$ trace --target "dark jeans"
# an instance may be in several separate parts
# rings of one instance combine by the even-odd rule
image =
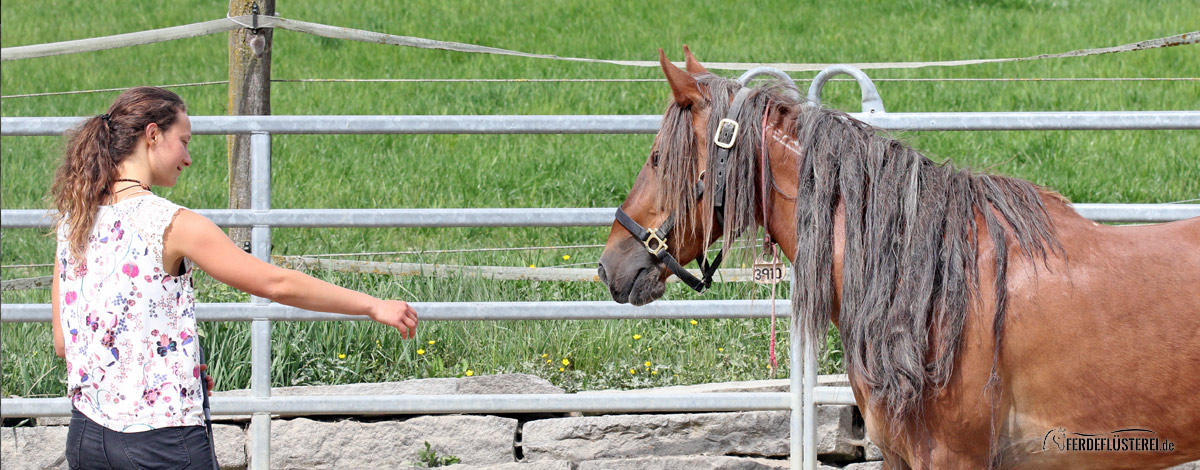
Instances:
[[[205,426],[169,427],[134,433],[122,433],[105,428],[91,420],[77,410],[73,410],[67,438],[66,458],[70,469],[185,469],[212,470],[214,457]]]

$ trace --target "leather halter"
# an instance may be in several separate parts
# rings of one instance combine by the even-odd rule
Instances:
[[[710,264],[702,251],[697,260],[701,270],[702,277],[698,278],[682,266],[670,252],[666,241],[674,224],[674,215],[669,216],[661,227],[646,229],[631,218],[622,208],[618,207],[616,211],[616,220],[646,247],[647,251],[658,260],[662,262],[682,281],[697,292],[702,293],[711,286],[712,278],[723,259],[724,250],[720,251]],[[713,182],[710,196],[714,198],[714,215],[719,225],[724,226],[725,184],[730,152],[737,142],[741,126],[736,120],[741,108],[753,90],[744,86],[736,95],[730,107],[726,118],[721,120],[711,142],[716,148],[713,168],[711,173]],[[705,192],[705,183],[702,178],[696,185],[696,200],[701,199]]]

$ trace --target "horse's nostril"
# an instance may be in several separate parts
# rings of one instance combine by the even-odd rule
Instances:
[[[598,276],[601,282],[607,284],[608,282],[607,281],[606,272],[604,268],[603,263],[599,263],[598,266]]]

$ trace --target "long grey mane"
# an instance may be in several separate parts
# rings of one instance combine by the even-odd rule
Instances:
[[[1009,241],[1015,241],[1019,253],[1031,260],[1062,252],[1055,230],[1035,185],[1019,179],[975,173],[931,161],[912,148],[839,111],[809,106],[787,94],[795,90],[777,84],[754,92],[738,118],[742,131],[729,165],[723,243],[727,249],[736,238],[754,236],[755,211],[761,211],[757,157],[761,146],[763,112],[769,107],[772,116],[789,116],[786,134],[795,137],[801,149],[796,207],[798,244],[793,259],[792,305],[798,324],[808,339],[822,345],[833,315],[833,218],[839,204],[844,206],[845,220],[842,298],[838,310],[846,367],[866,384],[874,403],[886,405],[894,424],[921,413],[921,400],[947,383],[952,374],[968,308],[980,299],[979,273],[980,229],[986,230],[994,251],[995,299],[993,330],[996,339],[991,384],[999,383],[995,368],[1003,335]],[[660,205],[688,227],[711,233],[713,200],[704,197],[700,206],[703,225],[686,220],[695,205],[692,187],[698,177],[690,109],[672,104],[666,113],[657,148],[660,153]],[[740,84],[712,75],[696,77],[711,97],[710,137]]]

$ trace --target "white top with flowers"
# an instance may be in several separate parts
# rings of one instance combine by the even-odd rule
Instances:
[[[182,207],[154,194],[127,199],[99,209],[83,261],[70,255],[65,224],[58,231],[57,259],[59,270],[60,321],[65,338],[65,353],[68,372],[68,393],[75,408],[104,427],[121,432],[139,432],[163,427],[203,425],[192,273],[192,268],[186,260],[183,274],[176,276],[163,270],[163,234]]]

